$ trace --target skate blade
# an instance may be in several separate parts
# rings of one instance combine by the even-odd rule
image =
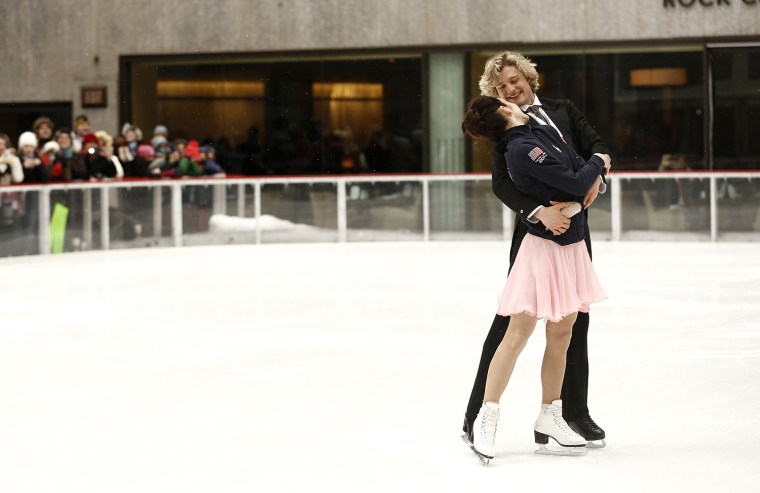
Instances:
[[[604,439],[600,439],[602,440],[588,441],[587,444],[587,448],[600,449],[604,448],[606,447],[606,443]]]
[[[473,445],[468,436],[467,433],[463,433],[461,436],[462,439],[465,444],[471,447]]]
[[[534,450],[535,454],[543,455],[566,456],[582,456],[587,454],[587,450],[586,446],[572,447],[564,447],[559,444],[560,449],[551,449],[547,448],[544,444],[538,444],[540,449]]]
[[[490,462],[490,461],[493,457],[485,455],[476,450],[474,446],[470,446],[471,449],[474,453],[480,462],[482,466],[488,466]]]
[[[461,436],[464,443],[471,449],[483,466],[488,466],[490,461],[493,457],[482,454],[476,450],[473,444],[469,439],[468,435],[464,432]]]

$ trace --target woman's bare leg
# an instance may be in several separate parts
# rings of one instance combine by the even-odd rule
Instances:
[[[546,347],[543,360],[541,373],[542,387],[542,402],[547,405],[560,398],[561,391],[565,370],[567,350],[571,339],[572,327],[578,313],[572,313],[558,322],[546,322]]]
[[[498,347],[490,364],[488,372],[484,397],[484,402],[499,402],[514,369],[517,359],[527,342],[535,327],[537,319],[525,314],[516,314],[511,316],[510,322],[504,338]],[[562,381],[560,377],[560,386]]]

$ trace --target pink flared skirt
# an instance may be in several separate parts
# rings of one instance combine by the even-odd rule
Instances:
[[[588,312],[592,303],[604,300],[606,296],[595,273],[584,240],[567,246],[560,245],[553,241],[527,234],[523,240],[499,301],[497,313],[503,316],[524,313],[546,321],[557,322],[566,316],[575,312]]]

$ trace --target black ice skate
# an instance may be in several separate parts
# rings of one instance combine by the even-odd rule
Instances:
[[[473,423],[472,423],[465,417],[463,425],[461,437],[465,444],[471,446],[473,442],[473,436],[472,427]]]
[[[599,427],[590,416],[577,418],[572,421],[568,421],[568,425],[577,433],[584,437],[588,441],[587,446],[589,448],[603,448],[607,446],[605,441],[606,435],[604,430]]]

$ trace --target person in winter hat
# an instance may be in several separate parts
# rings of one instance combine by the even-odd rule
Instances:
[[[137,149],[137,157],[144,159],[151,161],[155,154],[155,149],[151,145],[147,144],[140,144]]]
[[[128,164],[135,160],[135,153],[130,150],[128,143],[124,135],[119,134],[115,137],[113,145],[115,149],[115,153],[120,160],[125,170],[127,176],[132,176],[128,169],[132,165]]]
[[[176,174],[178,176],[187,176],[192,177],[201,176],[203,173],[202,165],[203,157],[200,151],[199,141],[195,140],[189,140],[186,145],[183,153],[183,157],[180,159]]]
[[[88,163],[88,155],[94,155],[99,144],[97,137],[91,132],[81,136],[80,150],[69,160],[64,168],[65,181],[74,181],[88,180],[90,177]]]
[[[7,134],[0,134],[0,185],[8,185],[14,183],[22,183],[24,179],[23,167],[19,159],[11,150],[11,141]],[[0,194],[0,225],[7,227],[13,225],[22,213],[24,208],[23,199],[23,194],[18,192],[4,192]]]
[[[34,147],[36,149],[38,144],[38,140],[36,136],[33,132],[27,131],[22,133],[19,137],[17,149],[18,149],[20,154],[23,147],[28,146]]]
[[[210,145],[206,146],[202,146],[200,149],[202,156],[202,167],[205,175],[211,175],[217,177],[224,177],[225,173],[223,168],[216,160],[216,150],[213,146]]]
[[[74,152],[78,152],[81,151],[83,138],[86,134],[91,133],[90,128],[90,122],[87,116],[82,113],[75,118],[73,127],[74,129],[71,134],[72,139]]]
[[[135,167],[140,170],[141,176],[148,177],[156,177],[151,171],[150,166],[154,159],[155,155],[155,150],[150,144],[140,144],[137,148],[136,152]]]
[[[38,141],[38,149],[40,152],[44,145],[52,139],[54,125],[52,120],[44,115],[35,120],[32,126],[33,131],[37,137]]]
[[[157,149],[160,145],[164,144],[168,144],[168,140],[165,136],[161,135],[157,135],[152,138],[150,144],[155,149]]]
[[[104,178],[112,178],[116,176],[116,170],[115,166],[108,156],[105,150],[100,146],[100,142],[98,138],[95,134],[90,133],[83,136],[82,149],[73,159],[69,161],[69,166],[66,171],[68,179],[81,180],[92,180]]]
[[[155,126],[153,132],[153,136],[151,142],[155,149],[157,145],[154,139],[161,138],[168,140],[169,134],[168,128],[164,125],[160,124]]]
[[[143,141],[143,133],[139,126],[126,122],[122,127],[121,132],[127,139],[128,142],[137,142],[139,143]]]
[[[51,140],[42,146],[40,157],[47,171],[47,173],[51,181],[59,181],[63,180],[63,166],[57,157],[60,151],[60,145],[55,140]]]
[[[53,180],[66,180],[65,175],[68,162],[77,154],[74,150],[74,142],[72,136],[72,132],[67,128],[61,128],[55,132],[54,141],[60,146],[54,162],[53,173],[50,178]],[[56,170],[56,164],[60,164],[60,176]]]
[[[22,133],[19,137],[18,146],[18,155],[24,170],[24,183],[44,183],[48,181],[48,176],[45,168],[37,150],[38,142],[36,135],[32,132],[27,131]]]
[[[12,183],[21,183],[24,179],[23,167],[18,157],[10,151],[11,145],[11,141],[7,134],[0,134],[0,184],[5,185]]]
[[[123,167],[118,157],[114,154],[113,137],[102,129],[94,133],[98,139],[99,145],[103,152],[103,156],[110,160],[114,167],[116,173],[114,177],[118,179],[125,177]]]

